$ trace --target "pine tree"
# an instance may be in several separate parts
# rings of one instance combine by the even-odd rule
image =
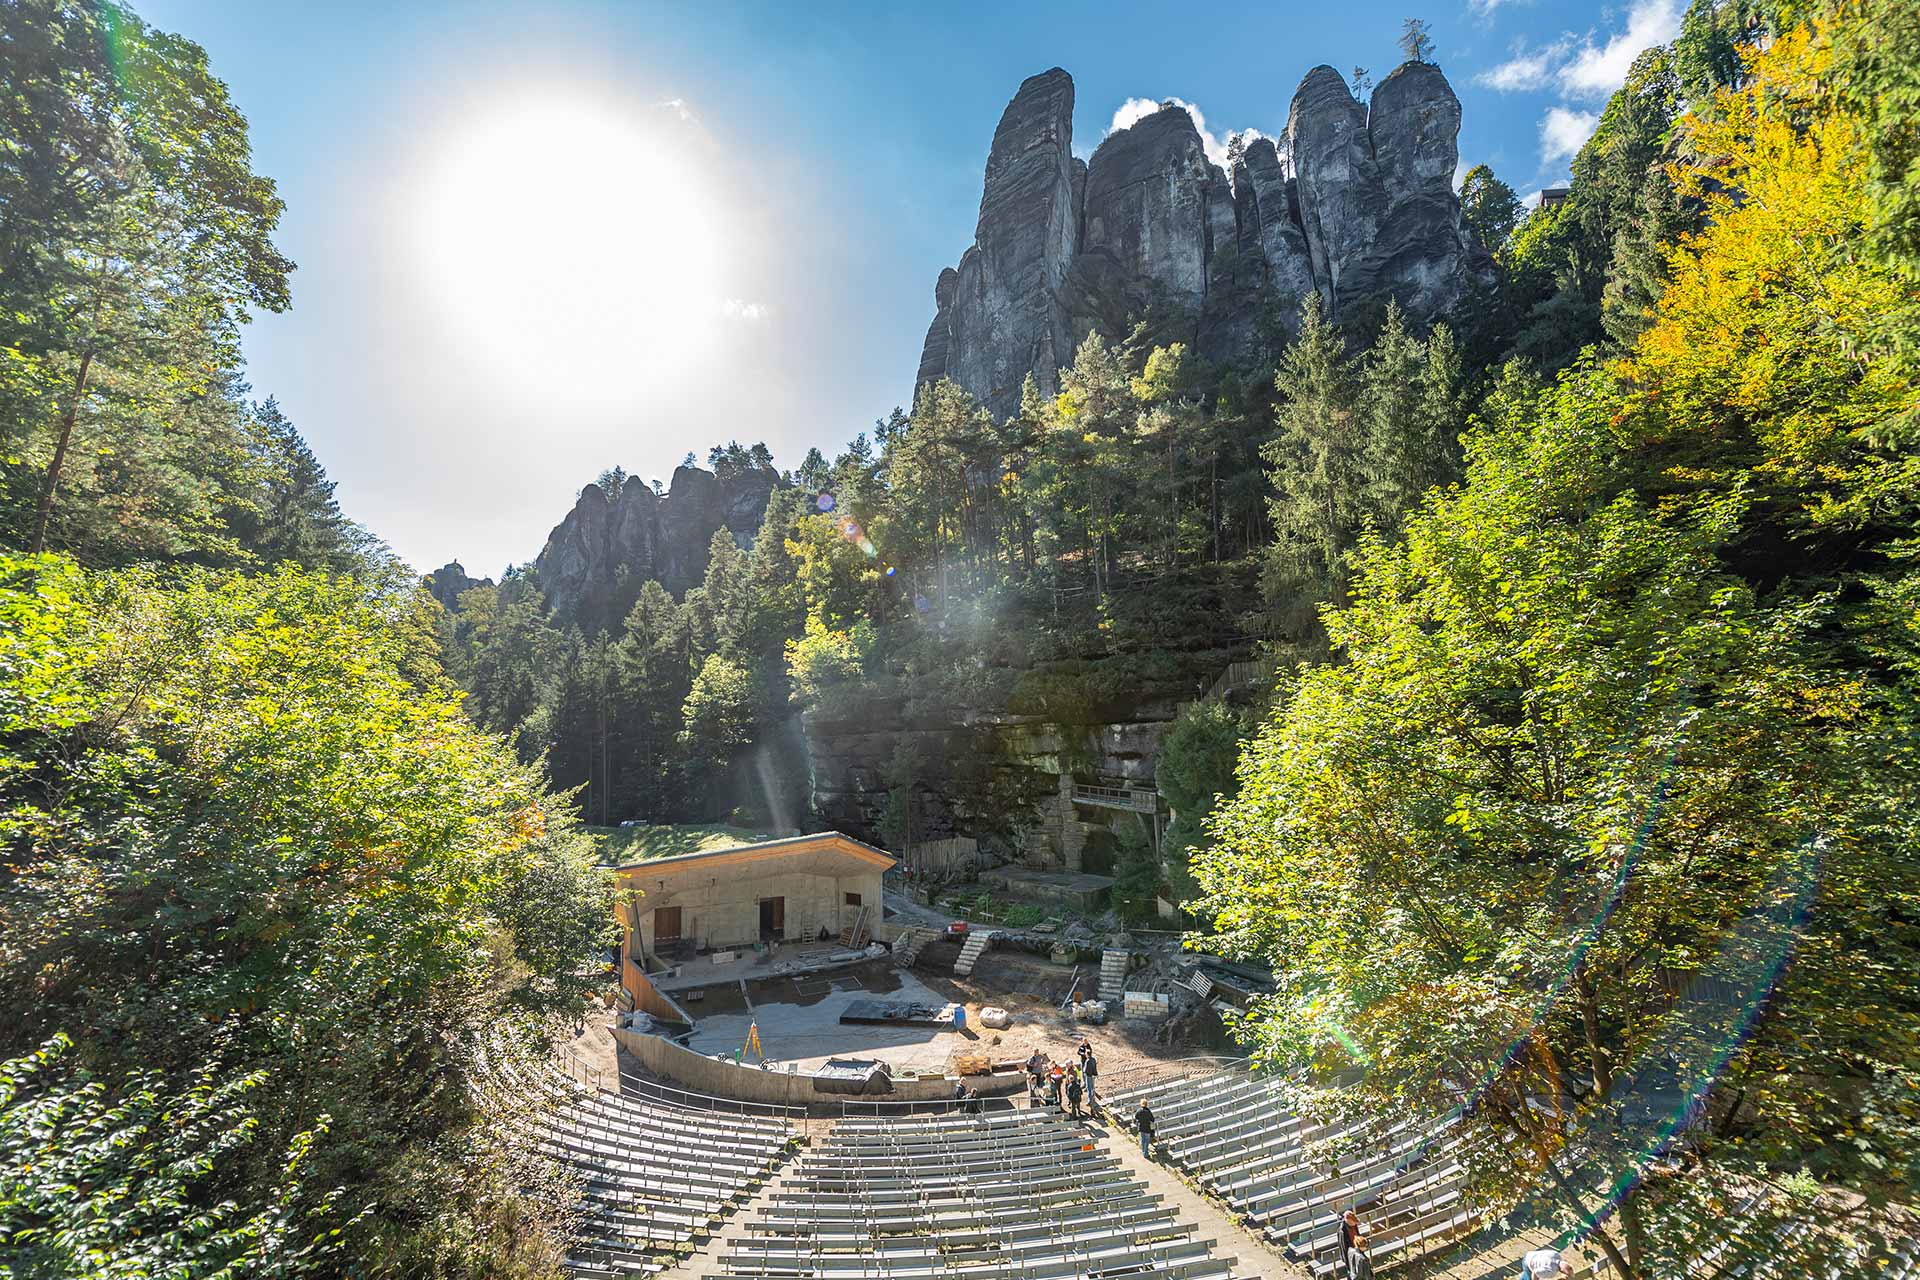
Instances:
[[[709,543],[708,564],[702,590],[704,604],[711,617],[711,651],[737,661],[742,655],[751,603],[751,569],[747,554],[740,549],[731,532],[724,525],[713,533]]]
[[[1365,438],[1356,421],[1356,379],[1339,330],[1324,319],[1317,295],[1310,294],[1302,311],[1300,336],[1284,355],[1274,383],[1282,399],[1278,415],[1278,434],[1260,450],[1274,491],[1268,503],[1274,539],[1268,558],[1267,590],[1270,603],[1284,610],[1298,610],[1300,604],[1337,598],[1346,578],[1344,558],[1366,509]],[[1295,619],[1292,629],[1310,631],[1313,624]]]
[[[1489,166],[1482,164],[1473,167],[1463,176],[1459,191],[1462,223],[1480,246],[1491,253],[1500,249],[1518,224],[1523,212],[1522,204],[1510,185],[1497,177]]]

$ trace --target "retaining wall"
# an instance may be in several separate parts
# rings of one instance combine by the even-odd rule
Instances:
[[[746,1101],[799,1106],[846,1101],[907,1102],[951,1099],[956,1079],[937,1077],[895,1081],[892,1094],[850,1096],[816,1091],[813,1075],[766,1070],[708,1057],[656,1036],[616,1028],[611,1032],[619,1045],[653,1073],[693,1092]],[[983,1096],[998,1096],[1024,1087],[1022,1078],[1015,1073],[1001,1076],[967,1077],[967,1082]]]

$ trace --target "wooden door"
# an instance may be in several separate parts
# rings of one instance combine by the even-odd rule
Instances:
[[[665,944],[678,943],[682,937],[682,921],[681,908],[677,906],[657,908],[653,911],[653,941],[656,952]]]

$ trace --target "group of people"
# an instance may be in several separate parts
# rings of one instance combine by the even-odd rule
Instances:
[[[1097,1058],[1089,1041],[1082,1040],[1076,1049],[1077,1062],[1070,1066],[1049,1059],[1036,1049],[1027,1061],[1029,1106],[1036,1108],[1045,1105],[1065,1109],[1076,1118],[1080,1117],[1083,1098],[1090,1116],[1098,1110],[1097,1083],[1099,1067]]]

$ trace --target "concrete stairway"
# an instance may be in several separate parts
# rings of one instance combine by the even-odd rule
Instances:
[[[970,976],[979,957],[988,949],[994,936],[993,932],[973,932],[968,937],[955,964],[953,972],[957,976]]]
[[[1130,954],[1123,950],[1110,949],[1103,952],[1100,971],[1099,992],[1101,999],[1108,1002],[1116,1010],[1124,995],[1126,978],[1130,961]]]

